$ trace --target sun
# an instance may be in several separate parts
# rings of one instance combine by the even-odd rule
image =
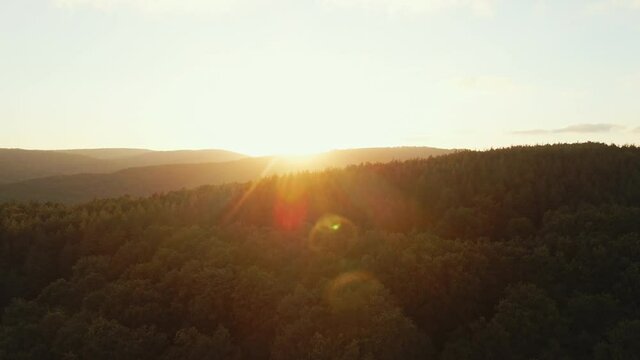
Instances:
[[[309,157],[321,153],[326,152],[331,150],[331,147],[321,144],[292,144],[291,146],[281,147],[274,147],[274,151],[269,155],[279,156],[289,158],[300,158]]]

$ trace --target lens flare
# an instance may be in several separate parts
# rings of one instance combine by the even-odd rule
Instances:
[[[285,230],[294,230],[300,228],[306,219],[308,206],[306,200],[303,199],[295,202],[289,202],[278,198],[274,204],[273,213],[275,225],[280,229]]]
[[[223,224],[229,223],[244,204],[246,200],[250,197],[260,182],[263,177],[267,175],[274,166],[278,160],[275,156],[274,158],[269,161],[266,166],[262,171],[258,179],[254,180],[246,191],[242,195],[231,207],[224,215],[222,219]]]
[[[342,253],[349,250],[354,245],[357,240],[357,228],[351,221],[341,216],[333,214],[329,214],[322,217],[316,222],[309,235],[308,244],[311,250],[319,252]]]
[[[364,307],[370,302],[370,298],[382,289],[382,285],[372,274],[362,271],[354,271],[341,274],[329,283],[327,287],[325,295],[326,301],[333,311],[338,312],[351,312]]]
[[[283,176],[278,180],[276,191],[276,197],[273,208],[274,225],[278,228],[285,230],[295,230],[301,228],[307,219],[309,203],[309,191],[306,183],[299,181],[291,176]]]

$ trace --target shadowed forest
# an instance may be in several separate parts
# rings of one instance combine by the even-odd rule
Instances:
[[[338,168],[362,163],[399,161],[447,154],[456,151],[427,147],[397,147],[393,148],[371,148],[336,150],[307,156],[274,156],[252,157],[221,150],[175,151],[153,151],[141,149],[102,149],[51,151],[12,149],[0,149],[0,202],[15,201],[49,201],[74,204],[105,198],[119,197],[124,195],[143,196],[201,186],[251,181],[261,177],[303,171],[317,171],[329,168]]]
[[[439,157],[382,164],[365,164],[339,169],[272,176],[244,184],[208,186],[142,198],[120,197],[75,205],[35,202],[0,203],[0,359],[167,359],[369,359],[637,359],[640,350],[640,148],[588,143],[584,144],[517,147],[480,152],[464,151]]]

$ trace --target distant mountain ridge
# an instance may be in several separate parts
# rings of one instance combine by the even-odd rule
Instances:
[[[248,157],[245,155],[225,150],[215,149],[188,150],[159,151],[143,149],[79,149],[77,150],[62,150],[63,153],[83,155],[98,159],[111,160],[115,162],[119,167],[123,168],[158,165],[192,163],[215,162],[220,162],[237,160]]]
[[[229,151],[212,149],[204,150],[156,151],[144,149],[88,149],[66,150],[35,150],[13,149],[0,149],[0,184],[5,184],[52,176],[77,174],[82,173],[108,173],[132,167],[188,163],[217,162],[237,160],[247,156]]]
[[[56,175],[71,174],[83,172],[110,172],[118,170],[117,166],[109,161],[102,159],[93,158],[77,154],[40,150],[4,149],[0,149],[0,184],[14,182],[43,177]]]
[[[65,153],[70,154],[81,155],[99,159],[115,159],[135,156],[151,152],[154,150],[134,148],[95,148],[93,149],[76,149],[56,150],[52,150],[59,153]]]
[[[0,185],[0,201],[50,201],[70,203],[77,203],[94,199],[127,195],[136,196],[147,196],[153,194],[186,188],[235,182],[246,182],[264,176],[290,172],[320,170],[327,168],[334,168],[370,162],[378,163],[430,157],[448,154],[456,150],[451,150],[423,147],[399,147],[397,148],[379,148],[336,150],[315,155],[288,157],[270,157],[242,158],[230,161],[186,163],[189,159],[203,158],[206,153],[199,153],[190,158],[179,152],[174,153],[170,158],[184,161],[179,163],[139,167],[132,167],[109,173],[88,173],[45,177]],[[139,161],[136,156],[146,156],[150,153],[143,153],[126,159],[132,163]],[[214,152],[208,155],[229,156],[226,154],[218,154]],[[155,160],[151,157],[144,160],[150,162]]]

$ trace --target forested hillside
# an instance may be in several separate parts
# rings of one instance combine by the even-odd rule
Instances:
[[[170,164],[189,164],[200,163],[223,162],[238,160],[247,157],[246,155],[224,150],[210,149],[198,150],[153,151],[141,149],[89,149],[85,150],[67,150],[66,153],[76,153],[100,159],[108,159],[117,163],[119,169]]]
[[[40,150],[6,149],[0,148],[0,184],[19,183],[28,180],[56,176],[78,174],[95,174],[108,173],[132,167],[149,166],[165,164],[188,164],[208,162],[220,162],[238,160],[246,157],[245,155],[223,150],[204,150],[156,151],[141,149],[88,149],[66,150]]]
[[[82,172],[107,172],[114,171],[118,168],[107,160],[92,158],[78,154],[65,153],[52,151],[26,150],[18,149],[0,149],[0,184],[16,182],[41,177],[65,174],[70,174]]]
[[[239,154],[216,150],[159,152],[151,151],[139,154],[134,150],[122,149],[100,149],[71,151],[75,154],[88,155],[99,157],[99,161],[112,161],[111,166],[122,170],[110,173],[87,173],[39,178],[7,184],[0,184],[0,202],[13,200],[20,201],[48,201],[68,203],[78,203],[102,198],[117,197],[125,195],[138,196],[148,196],[153,194],[186,188],[193,188],[204,185],[217,185],[234,182],[246,182],[265,176],[307,170],[318,170],[370,162],[380,163],[401,160],[424,158],[452,153],[454,151],[427,147],[399,147],[397,148],[369,148],[332,151],[313,155],[293,157],[245,157],[238,160]],[[232,161],[221,160],[229,158],[237,159]],[[206,159],[218,159],[215,161],[206,161]],[[113,156],[121,156],[114,160]]]
[[[479,152],[466,151],[435,158],[268,177],[246,184],[209,186],[136,200],[128,197],[100,200],[74,206],[51,203],[7,203],[0,205],[0,307],[4,308],[0,330],[0,359],[458,359],[636,359],[640,348],[640,148],[587,144],[520,147]]]

